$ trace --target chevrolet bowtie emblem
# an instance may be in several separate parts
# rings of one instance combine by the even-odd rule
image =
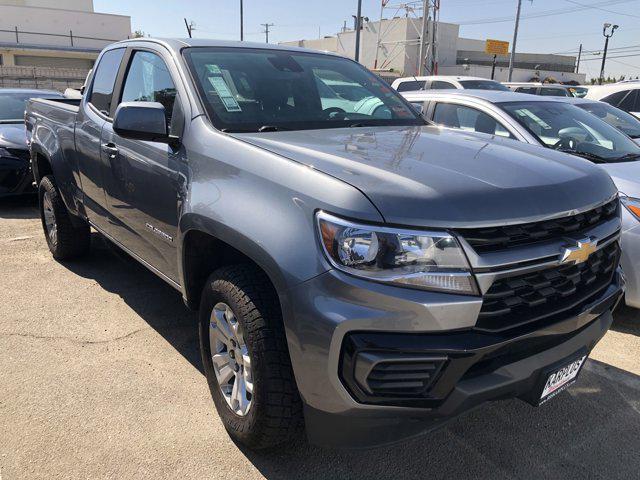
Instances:
[[[588,238],[577,241],[575,246],[569,246],[563,247],[559,262],[560,264],[571,263],[578,264],[586,261],[590,255],[597,250],[597,239],[593,238]]]

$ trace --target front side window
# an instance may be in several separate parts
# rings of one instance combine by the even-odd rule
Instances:
[[[386,125],[424,125],[424,120],[396,91],[390,88],[376,76],[357,63],[338,56],[278,50],[219,47],[185,48],[185,58],[211,121],[218,128],[225,131],[242,132],[351,127]]]
[[[110,113],[115,82],[121,62],[125,52],[124,47],[107,51],[103,54],[97,67],[95,73],[89,101],[92,105],[102,113],[106,115]]]
[[[553,101],[525,102],[500,103],[501,108],[536,137],[541,144],[557,150],[585,157],[595,162],[604,163],[640,159],[640,148],[628,137],[615,128],[591,114],[581,109],[566,103]]]
[[[511,137],[510,133],[499,122],[489,115],[474,108],[462,105],[458,105],[449,103],[438,103],[435,108],[433,121],[438,125],[459,129],[470,132],[474,132],[500,136],[505,137]]]
[[[519,87],[514,90],[518,93],[537,94],[537,87]]]
[[[498,82],[490,80],[462,80],[460,82],[464,89],[477,89],[482,90],[505,91],[510,91],[510,89],[503,85]]]
[[[618,106],[618,108],[628,112],[634,111],[638,111],[636,107],[638,96],[638,90],[631,90]]]
[[[164,106],[168,122],[170,122],[176,97],[176,88],[165,63],[157,54],[146,51],[135,51],[131,60],[129,68],[126,76],[120,102],[136,102],[140,101],[149,102],[159,102]]]
[[[630,137],[634,139],[640,138],[640,121],[632,115],[608,104],[603,102],[592,102],[576,104],[578,107],[598,117],[610,125],[618,129]]]

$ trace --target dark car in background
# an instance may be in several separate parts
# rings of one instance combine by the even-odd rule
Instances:
[[[24,114],[27,100],[31,98],[54,98],[59,99],[64,97],[59,93],[54,91],[23,89],[0,89],[0,197],[25,193],[32,189],[33,178],[30,166],[30,156],[25,135]]]

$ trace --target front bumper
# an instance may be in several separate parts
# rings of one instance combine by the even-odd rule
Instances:
[[[28,156],[28,151],[20,154],[20,157],[0,157],[0,196],[16,195],[28,192],[32,190],[33,177]]]
[[[619,271],[610,286],[581,311],[553,324],[498,334],[479,332],[473,329],[482,301],[478,298],[418,291],[373,284],[330,271],[293,289],[284,310],[291,357],[297,383],[304,402],[307,433],[311,442],[319,445],[344,448],[364,448],[392,443],[424,433],[487,401],[516,397],[525,399],[535,390],[547,368],[582,351],[590,351],[611,326],[611,311],[623,294],[623,280]],[[359,352],[378,352],[445,357],[446,362],[424,396],[403,402],[380,399],[357,390],[363,385],[350,375],[349,354],[354,358]]]

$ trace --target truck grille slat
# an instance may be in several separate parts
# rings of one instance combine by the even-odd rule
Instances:
[[[575,236],[576,232],[582,232],[593,228],[618,216],[619,201],[617,198],[607,203],[588,211],[571,216],[519,225],[511,225],[496,227],[468,229],[458,229],[457,231],[470,245],[479,254],[498,251],[521,245],[528,245],[545,241],[557,239],[570,234]]]
[[[609,285],[619,261],[620,251],[618,242],[614,242],[592,254],[586,262],[579,264],[561,265],[521,275],[496,280],[483,297],[483,302],[476,328],[488,331],[501,331],[528,323],[552,317],[560,313],[587,303],[596,295]]]

